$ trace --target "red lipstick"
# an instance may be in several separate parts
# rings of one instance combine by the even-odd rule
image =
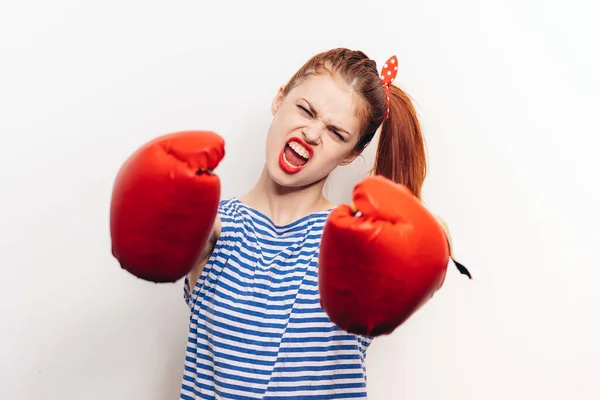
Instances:
[[[294,174],[300,172],[308,163],[312,159],[314,152],[313,148],[301,139],[297,137],[293,137],[286,143],[281,151],[279,158],[279,163],[282,170],[288,174]],[[292,146],[297,148],[293,150]]]

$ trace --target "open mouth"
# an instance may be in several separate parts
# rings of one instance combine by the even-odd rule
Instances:
[[[312,148],[298,139],[295,138],[286,143],[281,153],[280,160],[280,164],[283,170],[288,173],[297,173],[305,167],[312,157]]]

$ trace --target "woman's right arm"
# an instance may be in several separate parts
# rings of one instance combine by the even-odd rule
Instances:
[[[204,249],[202,254],[200,263],[195,267],[188,273],[188,282],[190,293],[192,292],[194,287],[214,249],[216,243],[221,233],[221,221],[218,215],[217,215],[214,223],[212,232],[208,242]]]

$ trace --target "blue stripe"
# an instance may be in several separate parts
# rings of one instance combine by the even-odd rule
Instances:
[[[337,393],[327,393],[326,399],[330,400],[341,399],[364,399],[367,397],[367,393],[364,391],[355,391],[357,392]],[[295,395],[292,400],[323,400],[323,395],[302,395],[304,396]],[[262,400],[290,400],[290,395],[276,396],[270,396],[270,395],[263,398]]]
[[[311,290],[300,288],[297,294],[281,295],[277,296],[273,295],[254,292],[253,291],[251,295],[255,298],[274,301],[275,302],[284,302],[289,300],[293,300],[298,294],[308,296],[314,296],[318,295],[318,288]],[[239,290],[228,284],[219,281],[219,286],[235,294],[239,295],[243,295],[248,294]],[[219,280],[211,278],[210,276],[207,280],[209,284],[214,284]],[[235,282],[235,278],[230,278],[230,275],[226,273],[223,273],[227,278]]]
[[[215,293],[214,300],[211,301],[216,304],[218,298],[231,301],[236,303],[240,303],[240,298],[236,297],[225,291],[221,288],[216,288]],[[271,304],[269,310],[270,312],[277,311],[282,311],[289,312],[293,306],[293,304]],[[264,302],[260,302],[250,299],[246,299],[244,302],[245,305],[253,307],[257,307],[264,308],[265,304]],[[295,304],[319,304],[318,299],[307,300],[301,299],[296,299]]]
[[[364,383],[347,383],[345,384],[339,384],[319,385],[301,386],[297,386],[289,387],[291,386],[281,387],[275,387],[271,388],[271,392],[292,391],[296,391],[319,390],[328,390],[326,391],[337,390],[347,388],[360,388],[364,389]]]
[[[236,244],[224,244],[217,250],[225,252],[228,251],[234,253],[230,255],[230,259],[234,260],[239,265],[246,265],[248,270],[254,270],[256,265],[263,267],[272,267],[272,265],[266,264],[263,261],[266,257],[259,258],[255,256],[253,252],[245,248],[241,248]],[[299,261],[303,261],[310,260],[314,255],[314,251],[305,250],[310,247],[305,245],[304,250],[300,251],[295,254],[293,260],[288,254],[285,261],[278,260],[277,266],[286,270],[291,267],[297,267]],[[276,269],[268,272],[281,275],[285,275],[286,271]],[[271,263],[276,256],[281,256],[280,252],[278,253],[273,253],[268,259]],[[240,251],[241,255],[242,256],[235,254],[236,251]],[[220,262],[216,265],[223,266]],[[318,249],[317,245],[314,249]],[[240,257],[243,256],[243,261]],[[265,250],[266,253],[269,250]]]
[[[319,381],[338,380],[363,379],[363,373],[349,373],[345,374],[339,373],[340,374],[324,375],[310,375],[288,376],[276,376],[271,378],[271,382],[287,382],[285,383],[304,381]]]

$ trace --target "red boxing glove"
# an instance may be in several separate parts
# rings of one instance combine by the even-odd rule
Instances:
[[[118,172],[113,188],[110,211],[110,228],[112,253],[123,269],[142,279],[158,283],[174,282],[186,275],[197,264],[212,231],[220,198],[220,179],[211,173],[224,157],[224,140],[214,132],[200,131],[186,131],[161,136],[145,144],[129,157]]]
[[[436,219],[407,188],[381,176],[367,177],[354,188],[353,196],[354,208],[343,204],[332,211],[324,228],[319,259],[319,286],[321,305],[334,324],[348,332],[361,335],[377,336],[391,333],[429,300],[443,284],[450,256],[449,243],[443,228]]]

